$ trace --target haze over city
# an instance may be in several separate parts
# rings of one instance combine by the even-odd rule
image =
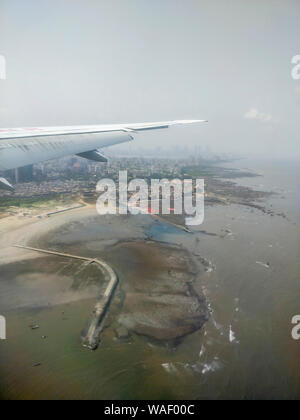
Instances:
[[[300,53],[299,48],[300,27],[299,20],[300,5],[297,0],[247,1],[225,0],[151,1],[141,0],[83,1],[40,0],[17,1],[0,0],[0,53],[7,58],[7,81],[0,81],[0,121],[2,127],[66,125],[166,120],[180,118],[206,118],[210,123],[199,133],[198,128],[179,129],[175,132],[143,135],[138,141],[142,147],[148,143],[168,147],[183,142],[188,145],[209,145],[213,151],[269,157],[299,157],[298,141],[300,129],[300,82],[292,79],[292,57]]]

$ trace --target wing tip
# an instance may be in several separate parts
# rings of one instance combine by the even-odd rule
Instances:
[[[176,124],[187,124],[202,123],[208,123],[208,120],[180,120],[173,122]]]

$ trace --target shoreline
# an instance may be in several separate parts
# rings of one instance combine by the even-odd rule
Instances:
[[[202,327],[203,321],[207,319],[205,302],[201,296],[191,290],[195,275],[195,261],[190,252],[179,247],[166,243],[134,237],[125,240],[120,237],[112,247],[106,244],[105,240],[101,239],[104,245],[101,255],[128,244],[133,247],[149,249],[155,248],[157,255],[164,253],[172,258],[178,254],[183,260],[186,268],[174,269],[171,277],[167,275],[167,279],[161,273],[158,277],[162,290],[157,296],[155,291],[152,297],[147,298],[140,295],[141,303],[145,298],[148,306],[162,305],[164,316],[174,318],[177,310],[179,319],[187,316],[188,301],[194,302],[195,321],[189,321],[190,326],[183,328],[175,323],[170,337],[181,337]],[[23,261],[36,259],[36,251],[42,251],[41,258],[46,257],[47,254],[56,255],[67,258],[73,258],[72,252],[67,253],[65,246],[59,247],[57,251],[44,251],[40,249],[54,249],[58,246],[48,245],[45,239],[52,232],[59,232],[59,229],[74,223],[87,222],[89,225],[89,218],[97,215],[95,209],[91,206],[76,209],[68,213],[60,212],[48,218],[21,218],[16,225],[15,217],[0,221],[0,230],[4,226],[7,232],[5,242],[0,240],[1,255],[0,260],[0,266]],[[89,258],[87,250],[83,250],[83,257],[75,257],[84,260],[89,264],[97,263],[104,267],[103,273],[108,285],[105,291],[97,301],[91,316],[81,335],[82,345],[94,350],[98,347],[106,316],[118,283],[118,276],[110,261],[104,255],[104,260],[93,254]],[[176,286],[172,286],[173,282],[177,283],[181,281],[181,270],[186,271],[189,280],[184,278],[187,288],[184,292],[185,287],[177,297]],[[161,325],[144,335],[156,334],[155,329],[163,331],[165,322],[158,318],[153,325]],[[147,331],[147,321],[145,325],[138,328],[138,333],[143,335],[144,327]],[[163,291],[168,277],[169,292]],[[141,259],[142,266],[147,265],[147,257]],[[141,285],[148,281],[146,276],[140,279]],[[151,281],[147,286],[151,297],[152,292]],[[123,278],[127,270],[126,265],[121,271]],[[160,333],[161,339],[165,340],[164,336],[171,333]],[[175,307],[180,305],[180,301],[183,306],[179,312]],[[140,303],[134,303],[133,307],[138,310]],[[151,319],[150,312],[145,319]],[[124,223],[120,219],[117,223]],[[160,223],[167,223],[164,219]],[[106,220],[103,226],[107,226]],[[76,256],[81,252],[75,252]],[[183,297],[187,292],[187,297]],[[128,304],[130,309],[132,304]],[[180,227],[176,227],[181,231]]]

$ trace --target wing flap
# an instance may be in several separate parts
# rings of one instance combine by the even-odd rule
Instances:
[[[77,154],[77,156],[87,159],[92,161],[101,162],[107,163],[108,161],[107,157],[98,150],[92,150],[94,151],[90,151]]]

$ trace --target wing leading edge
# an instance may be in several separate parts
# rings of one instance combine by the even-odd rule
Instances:
[[[82,134],[95,134],[113,132],[135,132],[158,129],[164,129],[176,125],[192,124],[197,123],[208,122],[205,120],[177,120],[173,121],[169,121],[148,123],[135,123],[107,125],[70,126],[60,127],[50,127],[26,128],[0,129],[0,140],[28,138],[33,137],[41,137],[61,135]]]

